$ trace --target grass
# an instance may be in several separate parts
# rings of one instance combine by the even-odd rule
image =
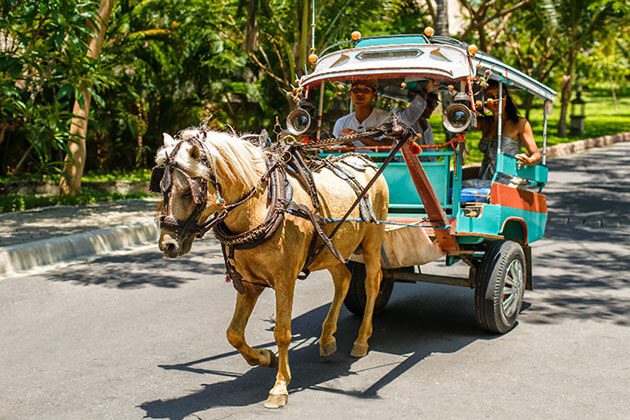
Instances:
[[[137,199],[152,196],[151,194],[139,193],[130,194],[108,193],[94,190],[84,187],[79,195],[72,197],[63,197],[58,195],[46,196],[33,195],[21,196],[14,194],[0,196],[0,213],[16,211],[22,211],[34,208],[58,205],[85,205],[100,202],[106,202],[124,199]]]
[[[105,173],[94,171],[89,171],[84,174],[82,178],[82,182],[90,183],[91,182],[102,182],[123,181],[136,182],[149,181],[151,177],[151,169],[142,168],[129,171],[115,170]],[[0,182],[14,182],[18,181],[31,182],[59,182],[61,177],[60,175],[19,174],[19,175],[6,176],[0,177]]]
[[[582,97],[586,101],[585,112],[585,133],[581,136],[560,137],[556,135],[560,113],[559,99],[557,100],[548,119],[547,147],[579,140],[626,132],[630,132],[630,96],[618,97],[618,106],[616,112],[613,106],[611,97],[598,94],[591,94],[587,93]],[[543,112],[543,103],[536,103],[530,112],[530,122],[533,128],[537,145],[542,148]],[[467,134],[467,148],[469,152],[467,163],[480,162],[483,156],[477,147],[482,133],[473,131]],[[442,128],[441,115],[435,113],[430,120],[437,143],[443,142],[445,137]]]

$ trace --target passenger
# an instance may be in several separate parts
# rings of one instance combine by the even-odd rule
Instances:
[[[425,110],[422,114],[420,120],[420,125],[423,130],[423,139],[422,144],[432,145],[436,143],[434,140],[431,126],[428,120],[437,107],[439,102],[439,98],[437,94],[432,92],[427,95],[427,106]]]
[[[502,103],[502,129],[501,152],[513,156],[519,161],[519,165],[533,165],[539,162],[542,156],[535,142],[531,126],[527,119],[519,116],[518,111],[505,85],[503,91],[504,99]],[[497,149],[497,130],[499,103],[498,98],[498,86],[497,82],[491,82],[489,87],[485,89],[486,107],[491,111],[492,116],[478,118],[478,127],[482,132],[482,138],[479,143],[479,148],[483,153],[483,160],[479,172],[479,179],[484,180],[491,180],[495,174]],[[521,152],[522,145],[526,148],[527,154]]]
[[[392,115],[384,110],[373,107],[373,103],[377,95],[377,89],[378,85],[376,80],[357,80],[352,82],[350,92],[351,98],[355,111],[337,120],[334,126],[333,133],[335,137],[345,136],[367,131],[377,127],[387,120]],[[376,141],[364,139],[365,140],[352,142],[354,146],[377,145],[382,145]]]

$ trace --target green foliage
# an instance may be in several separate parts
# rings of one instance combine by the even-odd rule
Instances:
[[[153,154],[162,143],[162,132],[172,133],[208,119],[211,128],[253,132],[272,129],[277,115],[282,121],[290,106],[285,93],[304,71],[300,64],[300,40],[306,36],[310,53],[310,33],[302,34],[303,8],[312,4],[303,0],[116,0],[99,61],[86,59],[86,50],[99,7],[98,0],[70,1],[7,0],[0,3],[0,128],[5,134],[4,144],[0,137],[0,174],[12,173],[22,159],[22,171],[40,174],[57,174],[69,143],[72,106],[81,86],[87,86],[93,98],[88,135],[87,180],[122,178],[133,169],[151,167]],[[505,18],[493,19],[483,27],[488,36],[492,35],[493,54],[558,90],[566,68],[566,54],[579,43],[578,74],[582,85],[614,87],[616,93],[624,92],[628,71],[628,3],[610,0],[532,0]],[[431,22],[426,3],[413,0],[317,0],[315,53],[336,42],[349,39],[351,31],[358,30],[365,36],[393,33],[418,33]],[[326,90],[326,127],[346,110],[347,94],[329,83]],[[486,2],[468,1],[474,8],[493,7],[486,17],[521,2],[506,0]],[[586,124],[589,133],[609,133],[616,126],[589,114]],[[625,118],[626,103],[621,99],[621,113],[609,118]],[[147,172],[139,171],[130,178],[145,179]],[[555,120],[551,118],[549,132],[555,132]],[[476,42],[474,29],[466,40]],[[474,27],[473,22],[465,22],[464,27]],[[535,103],[532,118],[537,111]]]
[[[59,170],[60,159],[67,151],[71,139],[69,122],[72,117],[72,104],[77,97],[81,101],[79,88],[86,85],[97,103],[102,101],[98,93],[101,88],[111,83],[108,73],[98,63],[86,58],[87,42],[98,15],[98,1],[79,2],[68,0],[54,0],[43,2],[31,0],[20,1],[10,0],[0,4],[0,36],[3,46],[0,50],[0,125],[14,129],[10,137],[28,143],[30,147],[21,149],[33,150],[32,170],[42,173],[53,173]]]

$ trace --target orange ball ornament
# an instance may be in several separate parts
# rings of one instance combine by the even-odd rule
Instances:
[[[351,36],[352,40],[356,41],[360,40],[362,36],[360,31],[353,31],[351,34]]]
[[[474,56],[477,52],[478,51],[478,47],[476,45],[472,44],[468,46],[468,51],[470,54]]]
[[[428,37],[430,37],[434,35],[434,29],[431,27],[426,27],[424,30],[424,35]]]
[[[318,60],[318,56],[316,54],[312,53],[308,56],[308,59],[309,63],[313,64]]]

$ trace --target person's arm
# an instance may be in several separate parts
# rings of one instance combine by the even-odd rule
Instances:
[[[542,155],[536,144],[531,126],[527,120],[523,118],[522,121],[522,126],[519,131],[519,135],[524,146],[529,155],[522,153],[517,154],[515,157],[522,165],[532,165],[536,164],[541,161]]]
[[[396,112],[396,116],[403,122],[409,125],[413,125],[420,117],[426,108],[427,104],[426,99],[420,94],[416,94],[414,99],[406,109]]]

